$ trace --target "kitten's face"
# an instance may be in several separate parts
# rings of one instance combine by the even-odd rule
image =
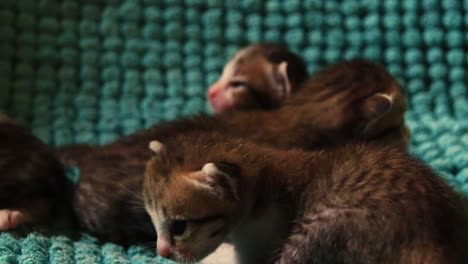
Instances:
[[[260,109],[271,109],[277,107],[289,96],[291,88],[286,72],[286,64],[273,64],[267,61],[267,59],[261,55],[252,55],[247,58],[242,57],[238,58],[236,57],[225,66],[222,76],[209,88],[208,95],[211,106],[216,113],[225,112],[235,110]]]
[[[150,216],[157,231],[157,251],[160,256],[182,262],[194,262],[202,259],[212,252],[222,243],[233,224],[233,217],[238,209],[238,201],[234,190],[235,184],[226,173],[221,171],[212,163],[192,169],[179,169],[176,165],[172,165],[163,157],[156,156],[148,163],[145,175],[144,189],[145,207]]]
[[[252,45],[242,49],[234,55],[232,59],[225,65],[222,75],[208,90],[208,98],[213,110],[217,113],[235,110],[260,109],[270,110],[279,107],[302,81],[306,79],[307,75],[306,65],[300,57],[283,47],[272,44],[264,44],[260,45]]]

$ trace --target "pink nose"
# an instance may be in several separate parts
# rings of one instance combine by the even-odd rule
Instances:
[[[217,90],[219,89],[214,89],[213,85],[212,88],[211,86],[208,92],[208,96],[210,100],[211,98],[211,100],[215,98],[217,94]]]
[[[170,258],[172,254],[172,252],[170,244],[167,240],[163,239],[158,239],[157,246],[157,251],[159,256],[166,258]]]

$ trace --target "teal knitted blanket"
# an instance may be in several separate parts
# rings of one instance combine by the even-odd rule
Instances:
[[[411,152],[434,167],[452,185],[468,195],[468,59],[466,52],[468,45],[468,1],[452,0],[325,0],[272,0],[264,1],[184,0],[0,0],[0,110],[28,124],[37,136],[54,146],[77,142],[102,144],[161,121],[208,111],[205,96],[206,87],[218,77],[227,57],[245,44],[257,42],[282,42],[306,58],[311,72],[328,63],[356,57],[365,57],[386,65],[408,90],[410,110],[406,118],[412,133]],[[128,249],[111,243],[102,244],[85,234],[79,240],[32,232],[24,236],[5,233],[0,234],[0,263],[169,263],[155,256],[154,248],[132,247]]]

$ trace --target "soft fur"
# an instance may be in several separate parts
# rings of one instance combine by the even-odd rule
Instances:
[[[44,222],[53,220],[60,213],[66,212],[70,214],[71,184],[66,180],[63,167],[56,156],[52,149],[38,139],[28,130],[6,116],[0,114],[0,210],[0,231],[10,230],[22,224],[34,222]]]
[[[121,243],[146,242],[154,240],[153,229],[149,218],[143,209],[141,196],[142,178],[145,163],[148,158],[147,145],[152,139],[162,140],[190,132],[210,133],[214,131],[230,135],[240,135],[260,144],[270,145],[285,149],[296,148],[311,149],[354,141],[371,141],[380,144],[391,144],[406,148],[409,137],[404,121],[404,113],[406,108],[404,92],[395,80],[383,67],[367,61],[357,60],[338,64],[317,73],[298,91],[287,100],[284,106],[272,111],[249,111],[226,113],[215,116],[201,116],[157,125],[104,146],[83,151],[87,147],[73,146],[61,150],[68,160],[76,154],[77,159],[72,162],[78,165],[81,175],[74,194],[74,208],[78,216],[78,220],[83,229],[101,238]]]
[[[155,154],[147,166],[144,184],[145,205],[158,231],[158,251],[165,257],[180,261],[197,261],[206,256],[222,241],[230,241],[234,245],[237,255],[237,263],[247,264],[254,263],[302,264],[315,263],[467,263],[468,223],[459,197],[427,166],[394,147],[363,144],[352,144],[316,152],[305,152],[297,150],[284,151],[265,147],[241,139],[233,139],[226,135],[194,133],[163,141],[166,151]],[[176,222],[179,227],[176,233],[172,231]]]

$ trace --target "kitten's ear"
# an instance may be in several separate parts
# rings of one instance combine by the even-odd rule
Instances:
[[[367,98],[366,98],[361,106],[361,113],[366,123],[362,133],[366,134],[374,130],[375,125],[379,124],[379,121],[384,115],[390,111],[393,106],[393,98],[390,94],[379,93]]]
[[[226,199],[237,201],[239,200],[239,181],[238,183],[240,169],[237,165],[229,163],[219,162],[215,163],[208,163],[203,166],[201,170],[203,174],[202,178],[197,179],[198,182],[202,187],[210,190]]]
[[[367,98],[366,98],[361,106],[361,112],[364,118],[369,121],[374,121],[380,118],[392,108],[393,104],[393,98],[390,94],[379,93]]]
[[[154,140],[150,142],[148,146],[151,151],[153,151],[154,154],[160,154],[165,153],[166,149],[164,145],[160,142],[156,140]]]
[[[154,140],[147,144],[152,154],[151,158],[147,161],[144,174],[147,175],[152,175],[153,178],[155,174],[158,177],[167,177],[171,172],[171,165],[170,160],[167,154],[167,149],[165,145],[158,141]]]
[[[288,63],[284,61],[274,66],[275,69],[272,71],[274,83],[273,86],[274,91],[278,96],[280,98],[285,99],[289,97],[291,93],[291,84],[287,73]]]

